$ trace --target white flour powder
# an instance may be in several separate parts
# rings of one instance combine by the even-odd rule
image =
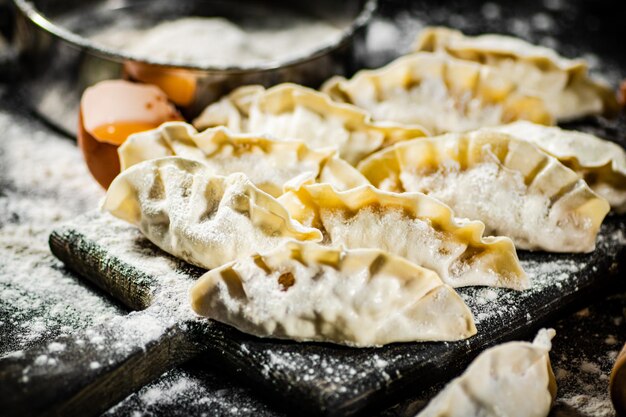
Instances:
[[[314,51],[337,41],[341,35],[341,30],[323,21],[303,19],[291,19],[287,24],[267,24],[262,28],[243,28],[224,18],[188,17],[164,22],[148,29],[131,29],[114,26],[92,35],[92,40],[103,45],[122,51],[138,58],[156,62],[164,62],[182,65],[211,66],[252,66],[272,62],[289,60],[305,56]]]

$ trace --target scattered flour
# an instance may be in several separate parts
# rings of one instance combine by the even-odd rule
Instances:
[[[583,372],[595,374],[600,374],[601,372],[600,368],[599,367],[596,363],[591,362],[583,361],[580,366],[580,368]]]
[[[426,26],[425,21],[408,12],[401,12],[392,19],[381,17],[376,17],[367,28],[366,39],[366,46],[368,53],[365,58],[364,66],[371,68],[379,67],[387,63],[401,54],[410,51],[417,35],[421,29]]]
[[[488,2],[483,4],[481,8],[481,12],[484,17],[489,20],[492,20],[497,19],[501,17],[501,8],[498,4],[490,2]]]
[[[561,399],[560,402],[568,405],[579,411],[583,416],[604,417],[611,417],[615,415],[615,412],[610,402],[605,398],[600,398],[585,394],[579,394]]]
[[[544,12],[540,12],[532,16],[531,23],[534,29],[542,31],[550,32],[553,28],[555,23],[552,17],[548,14]]]
[[[63,223],[97,207],[103,193],[88,173],[78,149],[70,140],[57,136],[33,120],[0,110],[0,258],[0,310],[2,338],[0,342],[0,358],[21,358],[25,349],[37,346],[44,348],[32,365],[24,368],[21,382],[27,382],[35,367],[53,368],[70,346],[58,340],[72,340],[63,337],[85,330],[84,339],[74,339],[77,346],[104,351],[114,342],[112,353],[117,354],[144,347],[161,336],[168,327],[185,320],[195,318],[187,301],[188,281],[180,280],[180,274],[174,272],[172,260],[154,256],[154,249],[142,252],[133,249],[139,233],[133,230],[117,248],[120,256],[131,256],[137,262],[143,262],[142,266],[145,271],[163,282],[163,290],[153,294],[154,306],[144,311],[128,314],[101,293],[68,272],[60,261],[53,257],[48,246],[48,235]],[[106,363],[93,362],[89,366],[94,370]],[[105,362],[114,360],[105,356]]]
[[[51,352],[60,352],[64,350],[65,349],[65,345],[61,343],[53,342],[48,345],[48,351]]]
[[[567,5],[566,0],[544,0],[543,2],[545,7],[550,10],[557,11],[561,10]]]
[[[304,355],[286,350],[278,350],[266,352],[268,363],[264,369],[265,375],[269,377],[275,372],[284,372],[284,370],[291,370],[298,381],[311,382],[324,385],[327,390],[336,390],[343,393],[353,388],[358,393],[358,387],[352,386],[356,378],[365,378],[369,375],[377,378],[381,386],[385,385],[392,377],[385,370],[390,365],[390,361],[382,359],[377,355],[367,356],[357,361],[353,364],[335,357],[315,353],[308,355]],[[320,371],[327,375],[320,377]],[[401,361],[401,356],[395,359]]]
[[[93,207],[103,193],[88,174],[81,156],[72,142],[55,135],[35,121],[5,112],[0,108],[0,209],[0,309],[2,313],[2,327],[14,328],[0,342],[0,356],[8,355],[62,334],[67,334],[88,326],[105,322],[121,314],[121,310],[80,280],[66,272],[61,262],[52,256],[47,244],[49,232],[61,223]],[[51,353],[61,351],[63,347],[52,342],[48,347]]]
[[[167,415],[169,414],[178,415],[177,411],[184,410],[184,415],[194,415],[206,417],[218,415],[222,416],[253,417],[282,417],[283,413],[272,410],[248,388],[243,388],[235,384],[227,377],[221,374],[207,372],[200,369],[198,364],[191,364],[180,370],[173,370],[165,373],[157,380],[129,396],[102,416],[111,417],[124,415],[137,416]]]

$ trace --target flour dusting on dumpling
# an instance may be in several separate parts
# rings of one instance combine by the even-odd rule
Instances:
[[[194,120],[194,125],[200,129],[223,125],[236,132],[262,134],[268,134],[279,140],[295,140],[304,142],[312,149],[333,147],[338,150],[338,156],[353,165],[368,155],[395,142],[427,135],[425,129],[418,125],[401,125],[393,123],[377,123],[372,121],[369,114],[354,106],[336,102],[321,92],[293,84],[281,84],[266,90],[259,86],[246,86],[236,90],[218,102],[207,107],[199,117]]]
[[[615,94],[607,83],[589,76],[587,63],[581,59],[569,59],[558,55],[555,51],[548,48],[531,44],[521,39],[497,34],[485,34],[477,36],[467,36],[458,31],[443,27],[426,28],[420,33],[414,49],[418,51],[434,52],[471,62],[481,63],[495,70],[498,76],[516,84],[522,93],[542,99],[549,112],[559,120],[568,120],[588,115],[605,113],[610,114],[619,110]]]
[[[319,181],[330,182],[337,188],[345,189],[368,183],[366,179],[353,167],[336,157],[336,150],[328,148],[313,150],[303,143],[296,141],[280,141],[264,135],[235,133],[224,127],[211,128],[198,133],[193,126],[180,122],[164,123],[160,128],[131,135],[119,149],[121,166],[123,170],[137,163],[158,157],[174,155],[202,162],[213,174],[226,176],[233,173],[242,172],[259,188],[275,197],[281,196],[286,184],[298,177],[314,182]]]
[[[481,221],[486,225],[486,233],[510,237],[518,248],[559,252],[588,252],[594,249],[596,236],[603,220],[609,210],[609,204],[591,190],[585,182],[573,171],[527,142],[518,140],[506,134],[482,130],[465,134],[452,134],[394,145],[364,160],[358,168],[376,186],[395,192],[423,192],[449,205],[458,216]]]
[[[520,264],[512,241],[504,237],[483,237],[484,226],[481,222],[456,219],[451,209],[439,201],[420,193],[408,193],[400,194],[381,191],[371,186],[364,186],[341,192],[326,184],[312,184],[286,193],[278,199],[287,209],[293,217],[308,226],[315,227],[323,232],[325,244],[342,245],[348,248],[376,248],[401,256],[418,265],[432,269],[438,273],[446,283],[454,287],[470,285],[484,285],[523,289],[530,284]]]
[[[555,334],[554,329],[541,329],[532,343],[524,342],[511,342],[498,345],[482,352],[469,366],[463,374],[449,383],[416,417],[547,417],[556,396],[556,381],[550,362],[549,353],[551,349],[551,340]]]
[[[244,174],[233,174],[226,177],[211,174],[210,170],[202,163],[178,157],[169,157],[142,162],[122,172],[109,187],[102,208],[117,217],[137,226],[146,237],[164,251],[200,267],[211,269],[242,256],[270,249],[290,239],[318,241],[322,238],[318,230],[303,226],[291,218],[283,206],[274,198],[255,187]]]
[[[402,57],[384,67],[374,70],[362,70],[348,80],[338,77],[332,78],[322,87],[334,100],[352,104],[371,113],[374,120],[379,121],[420,124],[434,134],[466,131],[522,119],[548,124],[552,122],[552,118],[540,99],[520,93],[515,83],[504,78],[492,69],[486,66],[437,54],[419,53]]]
[[[262,337],[285,338],[300,341],[323,341],[362,347],[409,341],[448,341],[464,339],[476,333],[472,314],[459,295],[432,271],[413,264],[401,258],[377,249],[357,249],[351,250],[332,248],[310,243],[290,242],[272,251],[243,258],[207,273],[198,280],[191,291],[192,307],[199,314],[231,325],[242,331]]]

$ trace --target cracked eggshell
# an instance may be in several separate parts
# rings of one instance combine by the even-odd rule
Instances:
[[[123,143],[130,134],[155,128],[163,122],[182,119],[175,107],[169,102],[166,95],[158,88],[154,86],[134,83],[122,80],[106,80],[86,89],[81,99],[78,133],[78,143],[82,151],[89,170],[97,181],[106,189],[120,171],[120,166],[117,153],[118,146]]]

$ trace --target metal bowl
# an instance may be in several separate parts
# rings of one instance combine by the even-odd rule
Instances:
[[[16,12],[15,43],[20,55],[24,97],[34,110],[51,123],[71,135],[75,135],[77,130],[79,101],[83,91],[100,80],[121,78],[155,84],[162,88],[188,118],[194,117],[207,105],[237,86],[248,84],[261,84],[267,86],[288,81],[315,87],[334,74],[344,74],[353,71],[354,54],[362,37],[363,29],[371,19],[377,5],[377,0],[358,0],[350,1],[318,0],[314,2],[231,0],[108,0],[104,1],[66,0],[13,0]],[[162,21],[185,16],[219,16],[236,21],[241,18],[258,19],[273,15],[279,10],[325,20],[342,29],[342,34],[336,42],[322,46],[310,54],[283,62],[270,62],[252,67],[209,67],[170,64],[139,59],[94,43],[85,34],[92,28],[103,28],[121,18],[129,20],[140,27],[150,26]]]

